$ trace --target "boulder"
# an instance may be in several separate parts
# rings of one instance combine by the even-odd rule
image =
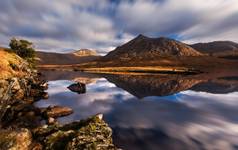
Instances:
[[[86,93],[86,85],[82,83],[78,82],[76,83],[75,83],[69,86],[68,89],[72,91],[73,92],[77,92],[75,93],[81,94]]]

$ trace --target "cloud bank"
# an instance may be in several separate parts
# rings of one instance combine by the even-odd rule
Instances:
[[[104,54],[115,47],[131,39],[135,36],[141,33],[153,37],[166,36],[188,42],[204,42],[216,40],[232,40],[238,42],[238,1],[236,0],[145,0],[86,0],[43,0],[39,1],[25,0],[4,0],[0,2],[0,45],[5,46],[8,44],[10,38],[14,36],[27,39],[34,42],[37,49],[47,51],[66,52],[70,52],[74,49],[85,48],[97,49],[99,53]]]

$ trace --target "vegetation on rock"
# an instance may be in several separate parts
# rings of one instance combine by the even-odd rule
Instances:
[[[18,55],[23,58],[33,58],[35,55],[35,51],[33,47],[33,43],[26,40],[17,40],[16,38],[12,38],[9,44],[10,48]]]
[[[71,123],[64,125],[59,125],[57,124],[44,127],[40,127],[36,129],[35,129],[33,133],[35,137],[37,137],[40,142],[45,146],[45,149],[55,150],[59,149],[74,150],[82,149],[97,150],[113,150],[118,149],[113,145],[112,138],[112,131],[108,126],[102,119],[101,114],[99,114],[85,120],[83,120]]]
[[[15,38],[12,38],[9,44],[10,47],[12,51],[18,55],[19,56],[28,61],[32,67],[34,67],[35,53],[35,49],[33,47],[33,43],[26,40],[22,40],[22,39],[19,40]]]

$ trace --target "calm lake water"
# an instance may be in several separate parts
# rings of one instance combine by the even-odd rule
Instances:
[[[83,119],[98,113],[103,113],[105,120],[113,130],[114,143],[120,148],[130,150],[147,150],[170,149],[227,149],[238,149],[238,77],[234,76],[226,77],[192,76],[170,75],[148,75],[144,76],[118,75],[99,75],[85,74],[77,72],[51,72],[49,71],[44,73],[49,81],[49,88],[47,91],[50,96],[48,100],[41,100],[35,104],[40,107],[46,107],[50,105],[61,105],[70,107],[75,111],[72,115],[57,119],[63,123]],[[86,94],[81,94],[71,92],[67,87],[76,81],[86,83]]]

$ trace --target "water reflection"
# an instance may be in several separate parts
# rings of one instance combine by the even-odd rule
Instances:
[[[238,137],[238,104],[237,80],[234,78],[227,80],[227,78],[220,78],[210,79],[193,76],[168,76],[164,75],[156,76],[137,76],[119,75],[115,76],[103,75],[103,77],[91,75],[89,78],[95,81],[87,83],[87,93],[79,95],[68,90],[67,87],[73,83],[74,78],[81,78],[78,75],[70,79],[50,81],[48,90],[50,97],[48,100],[42,100],[37,103],[38,106],[59,105],[64,105],[73,108],[74,113],[67,117],[60,118],[60,122],[67,122],[84,118],[99,113],[104,113],[106,120],[113,129],[114,133],[114,140],[117,145],[124,149],[134,150],[147,149],[151,150],[166,149],[237,149]]]

